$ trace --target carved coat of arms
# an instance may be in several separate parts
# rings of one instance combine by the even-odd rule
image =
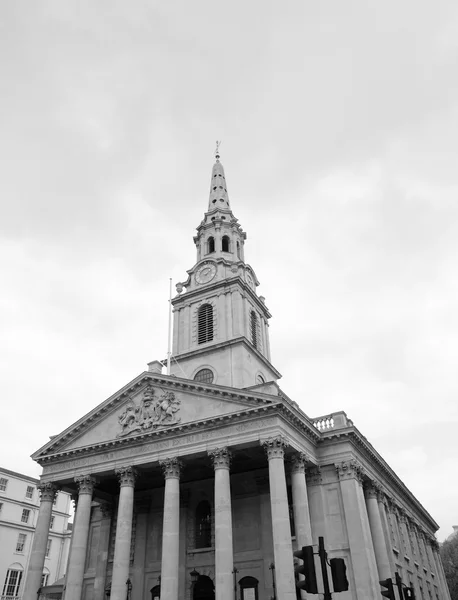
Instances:
[[[155,398],[155,390],[149,386],[144,392],[140,405],[136,406],[132,399],[129,400],[123,412],[118,416],[118,420],[121,430],[116,437],[121,437],[153,429],[157,427],[178,424],[181,419],[176,414],[180,408],[181,401],[175,397],[175,393],[168,391],[164,391],[159,398]]]

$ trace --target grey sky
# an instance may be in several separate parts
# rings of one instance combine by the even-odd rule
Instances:
[[[192,238],[206,208],[215,139],[222,139],[221,151],[232,208],[248,235],[246,256],[262,283],[260,290],[272,312],[271,341],[274,365],[283,373],[282,387],[311,417],[343,409],[438,521],[441,540],[458,521],[457,442],[458,278],[458,7],[455,2],[330,2],[288,1],[215,2],[13,1],[0,5],[0,263],[2,287],[0,309],[3,415],[1,465],[36,476],[40,471],[28,455],[145,369],[146,361],[166,356],[168,277],[181,281],[196,259]]]

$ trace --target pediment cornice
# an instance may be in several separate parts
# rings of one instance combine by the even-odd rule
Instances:
[[[235,413],[234,416],[248,412],[252,409],[265,407],[281,402],[282,398],[259,392],[249,392],[228,387],[200,383],[195,381],[172,376],[166,376],[149,372],[144,372],[127,385],[58,435],[54,436],[51,440],[32,455],[33,459],[39,462],[50,456],[54,456],[61,453],[62,449],[72,440],[79,436],[127,401],[134,394],[140,392],[149,385],[157,385],[172,391],[180,391],[195,395],[221,400],[226,400],[239,405],[245,409]],[[177,425],[153,433],[161,435],[176,430]],[[194,427],[206,421],[198,421],[194,423],[180,424],[178,427]],[[114,440],[105,443],[109,445],[117,445],[122,440]],[[218,419],[227,419],[229,415],[221,415]]]

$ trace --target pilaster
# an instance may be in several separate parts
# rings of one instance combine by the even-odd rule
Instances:
[[[355,460],[348,460],[335,465],[340,484],[346,522],[356,589],[356,596],[358,600],[379,600],[380,590],[377,567],[372,539],[362,486],[363,478],[363,467]]]

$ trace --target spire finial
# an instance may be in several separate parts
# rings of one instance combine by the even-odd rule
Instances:
[[[219,151],[219,147],[221,143],[221,141],[216,141],[216,144],[215,157],[218,162],[220,157]]]

